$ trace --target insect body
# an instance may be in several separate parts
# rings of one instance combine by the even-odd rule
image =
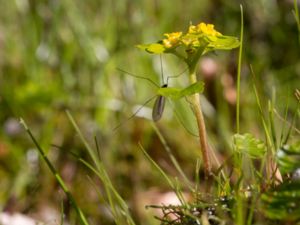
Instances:
[[[157,95],[157,96],[154,96],[147,101],[146,102],[141,108],[146,104],[151,101],[154,97],[156,97],[152,112],[152,118],[154,122],[156,122],[160,120],[163,114],[164,109],[165,107],[166,97],[161,95]],[[151,83],[158,88],[166,88],[168,87],[168,80],[171,78],[175,78],[181,75],[182,75],[183,72],[178,75],[174,76],[169,76],[167,79],[167,83],[162,85],[161,87],[158,86],[155,82],[148,78],[144,77],[137,76],[133,74],[118,68],[118,70],[129,75],[140,79],[144,79],[149,81]],[[139,108],[129,119],[130,119],[137,114],[140,110]],[[162,80],[164,80],[163,76],[163,72],[162,75]]]
[[[162,116],[164,110],[166,99],[167,97],[173,99],[179,99],[188,95],[191,95],[196,93],[200,93],[203,91],[204,87],[204,83],[200,81],[197,82],[183,89],[177,88],[169,88],[168,85],[168,80],[172,78],[176,78],[182,75],[186,70],[186,69],[181,73],[179,75],[167,77],[167,82],[160,87],[153,81],[151,79],[144,77],[137,76],[131,73],[130,73],[118,68],[118,70],[131,76],[149,81],[151,83],[158,88],[157,95],[154,96],[149,99],[131,116],[127,119],[127,121],[134,117],[143,107],[155,98],[156,98],[153,108],[152,113],[152,118],[154,122],[156,122],[160,120]],[[125,123],[122,123],[113,129],[115,130]],[[164,81],[163,76],[163,72],[162,75],[162,81]]]
[[[153,108],[152,113],[152,118],[155,122],[159,120],[162,116],[164,110],[165,104],[165,97],[161,95],[155,95],[148,99],[141,107],[137,109],[135,113],[129,117],[126,121],[130,120],[132,118],[139,113],[140,110],[147,104],[155,98],[156,98]],[[168,84],[165,84],[160,87],[160,86],[155,83],[155,82],[148,78],[135,75],[122,69],[118,68],[118,70],[124,73],[137,78],[146,80],[158,88],[164,88],[168,87]],[[120,123],[120,124],[113,129],[113,130],[117,130],[118,128],[124,124],[125,123]]]
[[[165,97],[160,95],[158,95],[155,101],[152,112],[152,118],[154,122],[155,120],[155,122],[159,120],[162,116],[164,110],[165,104]],[[168,87],[168,84],[165,84],[160,87],[162,88],[164,88]]]

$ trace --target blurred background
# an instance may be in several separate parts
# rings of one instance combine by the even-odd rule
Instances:
[[[241,89],[241,132],[251,132],[260,138],[262,127],[253,89],[253,80],[250,69],[251,64],[256,76],[256,84],[267,113],[267,100],[273,100],[276,111],[275,124],[279,136],[285,108],[289,106],[288,117],[289,122],[296,108],[296,101],[292,94],[300,85],[300,68],[298,31],[293,12],[294,0],[258,0],[254,1],[238,0],[233,1],[219,0],[162,1],[154,0],[120,0],[116,1],[100,0],[18,0],[12,1],[0,0],[0,210],[7,212],[19,212],[50,224],[58,224],[62,202],[68,222],[75,224],[76,217],[67,202],[64,194],[38,154],[32,142],[19,123],[20,116],[24,119],[53,163],[59,171],[92,224],[114,224],[107,207],[97,198],[97,192],[103,189],[101,184],[70,152],[76,154],[89,161],[86,150],[73,129],[64,110],[69,110],[92,146],[98,141],[101,157],[112,180],[120,193],[128,203],[138,224],[159,224],[152,218],[153,211],[144,209],[146,204],[159,204],[169,197],[169,186],[152,167],[140,151],[139,142],[170,176],[178,176],[167,155],[151,122],[151,112],[153,101],[143,107],[145,102],[154,96],[157,88],[146,80],[135,78],[122,72],[118,68],[134,74],[152,79],[157,85],[161,85],[161,61],[164,77],[177,75],[186,69],[184,63],[172,56],[155,56],[139,50],[134,46],[141,43],[150,43],[162,39],[165,32],[186,31],[190,23],[196,24],[203,22],[215,24],[215,28],[223,34],[240,37],[240,3],[244,7],[245,26]],[[231,145],[231,135],[235,132],[236,78],[238,49],[227,52],[214,52],[203,57],[199,64],[199,79],[204,80],[206,85],[202,101],[210,144],[216,149],[221,160],[229,154]],[[193,179],[196,161],[200,154],[197,137],[193,136],[197,131],[189,104],[184,100],[168,102],[162,120],[156,124],[188,176]],[[184,74],[178,78],[170,80],[170,86],[183,87],[187,85],[188,77]],[[138,109],[142,109],[134,117],[128,120]]]

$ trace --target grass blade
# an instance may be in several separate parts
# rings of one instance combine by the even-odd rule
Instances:
[[[149,161],[157,170],[165,179],[167,182],[171,187],[173,189],[182,205],[185,205],[185,201],[178,187],[178,185],[171,180],[168,176],[160,167],[149,155],[146,151],[141,144],[139,144],[140,148],[145,156]]]
[[[236,127],[237,131],[235,132],[239,133],[240,131],[240,87],[241,69],[242,62],[243,44],[243,40],[244,24],[243,13],[243,9],[242,5],[240,5],[241,13],[241,23],[240,40],[239,52],[238,63],[237,80],[237,95],[236,112]]]
[[[63,180],[46,155],[44,151],[39,144],[33,135],[31,131],[23,119],[21,117],[20,122],[23,126],[27,132],[37,148],[40,154],[50,170],[53,175],[64,192],[69,200],[71,204],[74,208],[79,218],[80,222],[80,224],[85,225],[89,225],[89,224],[83,213],[77,204],[73,196],[70,192]]]
[[[293,11],[295,19],[297,24],[298,34],[298,41],[300,45],[300,19],[298,7],[297,2],[297,0],[294,0],[294,13]]]
[[[170,159],[174,166],[182,177],[185,182],[190,190],[193,190],[192,185],[190,181],[185,174],[182,169],[175,157],[171,151],[171,150],[165,139],[162,134],[158,128],[155,124],[156,123],[152,123],[152,125],[155,131],[164,147],[164,148],[168,155]]]
[[[80,158],[76,158],[98,176],[103,183],[105,188],[106,193],[108,197],[108,201],[111,207],[112,213],[113,213],[115,222],[119,225],[125,224],[121,222],[124,217],[126,218],[127,224],[133,225],[135,224],[130,214],[128,206],[113,185],[109,176],[105,169],[103,164],[98,158],[94,150],[90,146],[87,141],[84,137],[74,119],[68,110],[67,115],[72,124],[75,129],[81,140],[85,146],[95,166]],[[98,148],[98,145],[95,146]]]

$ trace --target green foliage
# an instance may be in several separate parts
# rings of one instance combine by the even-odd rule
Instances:
[[[276,158],[281,171],[285,174],[286,173],[291,173],[295,171],[296,169],[300,168],[300,141],[294,144],[282,146],[277,152],[277,156]]]
[[[155,43],[151,44],[142,44],[135,46],[138,48],[142,50],[146,51],[150,53],[157,54],[161,54],[167,51],[167,50],[164,46],[163,44],[159,43]]]
[[[157,92],[158,96],[159,95],[173,99],[179,99],[186,96],[192,95],[196,93],[202,93],[204,89],[204,83],[201,81],[197,81],[199,82],[194,83],[183,89],[175,88],[171,87],[167,87],[159,88]]]
[[[230,50],[236,48],[240,46],[240,42],[239,41],[236,37],[228,36],[216,36],[218,37],[210,38],[208,39],[210,40],[205,50],[205,53],[209,51],[222,50]]]
[[[256,138],[251,134],[250,133],[246,133],[244,134],[236,134],[233,136],[233,140],[234,148],[237,152],[241,154],[245,154],[252,158],[259,158],[264,157],[264,156],[266,152],[266,147],[263,141],[260,140]]]
[[[265,215],[270,218],[276,220],[286,220],[290,222],[294,221],[299,221],[300,217],[300,181],[293,181],[291,182],[286,182],[271,190],[263,194],[261,198],[262,204],[262,209]]]

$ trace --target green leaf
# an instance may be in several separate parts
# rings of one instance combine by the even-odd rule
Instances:
[[[289,173],[294,171],[299,168],[300,168],[300,141],[292,145],[285,145],[278,150],[277,153],[276,158],[279,166],[282,173]]]
[[[206,51],[221,50],[231,50],[231,49],[239,47],[240,43],[238,39],[238,38],[231,36],[225,36],[221,35],[223,36],[212,36],[214,37],[207,36],[206,38],[209,43],[207,48]]]
[[[202,93],[204,89],[204,82],[200,81],[197,82],[183,89],[170,87],[163,87],[158,89],[157,94],[161,96],[167,97],[173,99],[179,99],[185,96],[192,95],[196,93]]]
[[[244,134],[235,134],[233,137],[233,142],[235,146],[235,148],[239,153],[246,154],[252,158],[257,158],[261,157],[265,154],[266,150],[266,147],[263,141],[260,140],[255,138],[252,134],[246,133]]]
[[[136,47],[142,50],[144,50],[150,53],[156,54],[160,54],[165,52],[166,50],[166,49],[163,44],[157,43],[154,43],[150,44],[145,44],[137,45]]]
[[[284,220],[294,221],[300,219],[300,181],[294,181],[290,183],[286,182],[287,183],[282,184],[274,189],[263,194],[261,198],[262,210],[267,217],[271,219]]]

